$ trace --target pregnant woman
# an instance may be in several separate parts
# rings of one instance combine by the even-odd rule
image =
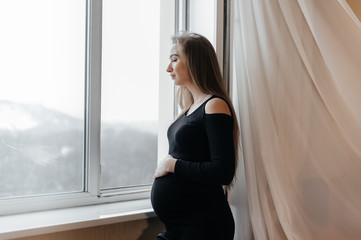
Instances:
[[[175,240],[233,240],[234,232],[234,220],[227,200],[226,191],[230,186],[235,175],[239,133],[237,121],[231,101],[225,89],[215,51],[210,42],[203,36],[192,33],[183,32],[172,38],[173,45],[170,51],[170,63],[167,70],[178,88],[178,103],[183,111],[168,129],[169,153],[159,164],[156,170],[151,196],[152,204],[156,214],[165,225],[165,229],[156,239]]]

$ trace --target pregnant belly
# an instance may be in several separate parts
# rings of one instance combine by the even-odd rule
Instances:
[[[151,198],[153,208],[158,217],[165,221],[169,217],[170,217],[176,214],[178,205],[178,198],[177,200],[178,192],[177,194],[178,189],[176,180],[173,174],[168,174],[168,175],[155,179],[152,187]]]
[[[206,200],[204,191],[209,192],[206,188],[206,186],[191,182],[182,181],[178,179],[173,174],[169,174],[165,176],[155,179],[152,187],[151,198],[153,208],[158,217],[164,222],[174,221],[174,219],[178,219],[199,213],[200,212],[207,208],[207,203],[210,199]]]
[[[180,217],[182,215],[192,212],[199,207],[200,200],[201,196],[200,188],[197,184],[188,182],[181,181],[174,176],[174,174],[169,174],[165,176],[155,179],[152,187],[151,198],[153,208],[158,217],[165,221],[168,218]]]

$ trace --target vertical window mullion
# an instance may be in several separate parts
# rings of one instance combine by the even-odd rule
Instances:
[[[223,60],[224,54],[223,56],[224,46],[224,0],[217,0],[216,3],[216,10],[215,14],[216,18],[216,29],[215,34],[216,42],[215,46],[216,52],[221,70],[223,75]]]
[[[102,14],[102,0],[87,0],[87,55],[86,78],[87,85],[86,90],[87,94],[86,99],[86,150],[85,158],[86,162],[85,187],[85,191],[89,192],[92,195],[100,196],[100,173],[101,169],[100,164],[100,136],[101,102],[101,46]]]
[[[159,89],[159,121],[158,144],[158,153],[159,159],[168,153],[168,147],[167,132],[169,124],[173,121],[174,117],[177,115],[178,105],[175,99],[174,83],[169,80],[169,75],[166,71],[166,67],[168,66],[169,62],[169,49],[171,48],[172,44],[169,36],[179,31],[179,14],[181,14],[179,10],[179,0],[175,1],[161,0],[160,29],[160,43],[159,76],[160,80]],[[168,19],[176,19],[173,23]]]
[[[175,21],[174,26],[174,34],[176,35],[178,32],[183,31],[189,31],[189,20],[190,22],[189,15],[189,0],[175,0],[174,2],[175,4],[175,8],[174,6],[175,12],[174,17]],[[174,102],[173,107],[174,117],[178,116],[180,109],[177,101],[174,98],[173,104]],[[174,96],[176,96],[176,91],[177,93],[178,88],[175,84],[173,87]]]
[[[233,1],[225,0],[224,0],[223,9],[223,57],[222,55],[223,62],[222,66],[223,78],[228,93],[232,92],[230,78],[231,80],[231,43],[231,37],[232,39],[231,30],[231,13],[232,15],[231,6],[231,2]]]

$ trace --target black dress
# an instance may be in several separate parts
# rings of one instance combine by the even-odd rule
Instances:
[[[232,214],[223,190],[222,185],[227,185],[232,181],[235,170],[235,154],[233,138],[233,117],[226,114],[205,114],[205,106],[208,101],[217,96],[212,96],[193,112],[189,115],[185,114],[182,115],[168,128],[169,154],[177,160],[174,172],[154,180],[151,196],[153,208],[156,214],[165,225],[166,229],[160,234],[159,239],[180,240],[233,240],[234,232],[234,222]]]

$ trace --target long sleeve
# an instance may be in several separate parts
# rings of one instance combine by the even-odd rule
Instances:
[[[209,161],[203,162],[195,162],[185,161],[181,159],[177,160],[174,173],[177,178],[181,178],[185,180],[194,181],[203,183],[227,185],[230,184],[233,179],[235,171],[235,153],[233,135],[233,119],[231,116],[224,114],[205,114],[204,117],[205,126],[210,152],[210,157]]]

